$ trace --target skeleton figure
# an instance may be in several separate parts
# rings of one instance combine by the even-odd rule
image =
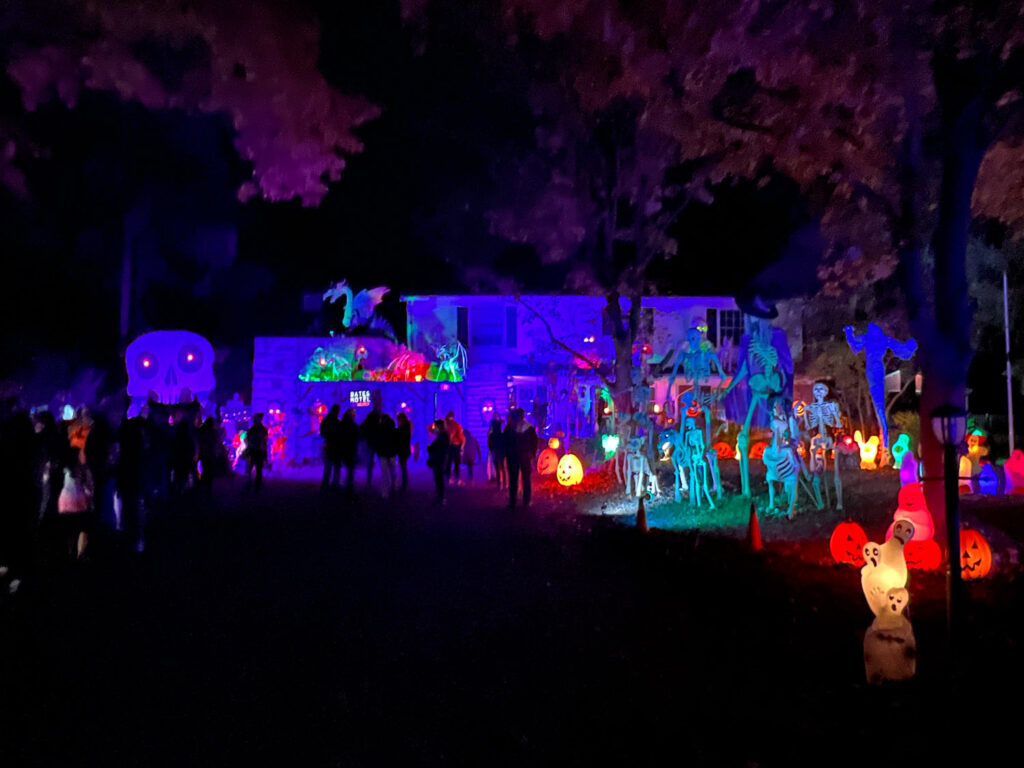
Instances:
[[[739,369],[727,387],[721,393],[725,396],[742,381],[747,380],[750,396],[750,402],[745,420],[737,438],[737,450],[739,454],[742,496],[750,496],[749,467],[748,461],[749,433],[753,415],[758,404],[766,404],[770,394],[784,391],[786,377],[779,360],[779,352],[772,342],[772,327],[769,321],[755,316],[749,316],[750,330],[742,339],[741,346],[747,348]]]
[[[694,418],[687,418],[684,429],[683,436],[690,473],[690,485],[689,490],[690,502],[700,506],[702,502],[701,493],[707,499],[712,510],[715,506],[708,491],[707,480],[707,469],[705,453],[705,445],[702,431],[697,427]]]
[[[820,498],[822,478],[827,469],[827,456],[829,451],[835,449],[833,434],[831,430],[841,428],[842,424],[838,403],[830,399],[826,399],[830,393],[826,383],[819,381],[814,384],[812,390],[814,401],[804,407],[803,429],[817,432],[811,439],[811,453],[810,470],[816,495]],[[839,470],[839,461],[834,458],[834,484],[836,499],[836,510],[843,510],[842,484]],[[826,486],[825,493],[827,498],[828,491]]]
[[[683,491],[688,491],[686,472],[688,465],[686,454],[686,448],[682,432],[670,429],[662,432],[659,438],[659,446],[663,456],[671,461],[674,473],[674,502],[681,502],[681,495]]]
[[[805,469],[793,442],[796,431],[795,419],[785,412],[784,399],[777,396],[772,398],[772,411],[773,415],[772,426],[773,438],[770,445],[764,452],[762,459],[766,467],[766,479],[769,491],[769,508],[774,509],[775,482],[781,483],[789,498],[789,504],[787,515],[791,520],[794,516],[797,491],[797,485],[802,473]]]
[[[917,342],[913,339],[902,342],[894,338],[886,336],[883,330],[875,323],[870,323],[865,333],[855,337],[852,326],[845,326],[844,331],[850,348],[856,354],[863,350],[865,354],[865,370],[870,392],[878,421],[882,429],[883,447],[889,449],[888,426],[885,417],[885,354],[890,349],[900,359],[909,360],[917,351]]]
[[[700,323],[689,329],[686,334],[687,350],[677,356],[669,381],[670,392],[674,384],[679,367],[682,363],[684,378],[692,382],[695,399],[703,411],[705,419],[705,436],[706,444],[711,444],[711,414],[717,400],[715,390],[708,382],[713,374],[724,377],[723,369],[713,345],[702,336],[707,327]],[[681,409],[679,417],[680,431],[683,424],[683,414]]]
[[[657,483],[656,478],[652,485],[651,478],[654,474],[652,470],[647,456],[644,452],[644,439],[634,437],[629,440],[624,457],[625,491],[627,496],[634,495],[638,497]]]

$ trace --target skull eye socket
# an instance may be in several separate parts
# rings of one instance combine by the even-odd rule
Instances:
[[[159,360],[155,355],[148,351],[144,351],[138,355],[134,365],[136,373],[140,378],[146,379],[150,379],[156,376],[159,370]]]
[[[178,366],[180,370],[189,373],[197,372],[203,366],[203,356],[201,351],[195,346],[190,344],[186,344],[178,351]]]

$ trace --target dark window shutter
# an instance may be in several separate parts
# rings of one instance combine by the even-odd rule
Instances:
[[[469,346],[469,320],[467,307],[457,307],[457,339],[467,350]]]
[[[517,308],[514,306],[508,306],[506,310],[505,331],[506,347],[513,348],[517,347]]]
[[[717,310],[713,308],[708,308],[706,316],[707,332],[707,339],[711,341],[715,346],[719,346],[720,342],[718,335],[718,317]]]

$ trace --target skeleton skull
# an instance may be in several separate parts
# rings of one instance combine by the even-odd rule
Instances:
[[[190,402],[195,395],[202,401],[215,389],[216,382],[213,370],[214,353],[211,345],[204,337],[189,331],[155,331],[138,336],[126,349],[125,362],[128,378],[127,394],[132,398],[130,410],[134,415],[149,398],[164,403]]]

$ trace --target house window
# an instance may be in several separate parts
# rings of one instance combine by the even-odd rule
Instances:
[[[506,315],[505,320],[505,346],[509,348],[516,348],[518,344],[517,337],[518,326],[517,323],[517,308],[514,306],[508,306],[505,310]]]
[[[474,347],[487,346],[501,346],[505,340],[504,325],[505,315],[504,308],[500,306],[473,307],[471,326],[469,330],[470,342]]]
[[[457,307],[457,339],[467,350],[469,346],[469,332],[468,311],[468,307]]]
[[[730,339],[733,345],[738,345],[744,329],[743,316],[739,310],[721,310],[719,314],[719,346],[723,345],[726,339]]]

